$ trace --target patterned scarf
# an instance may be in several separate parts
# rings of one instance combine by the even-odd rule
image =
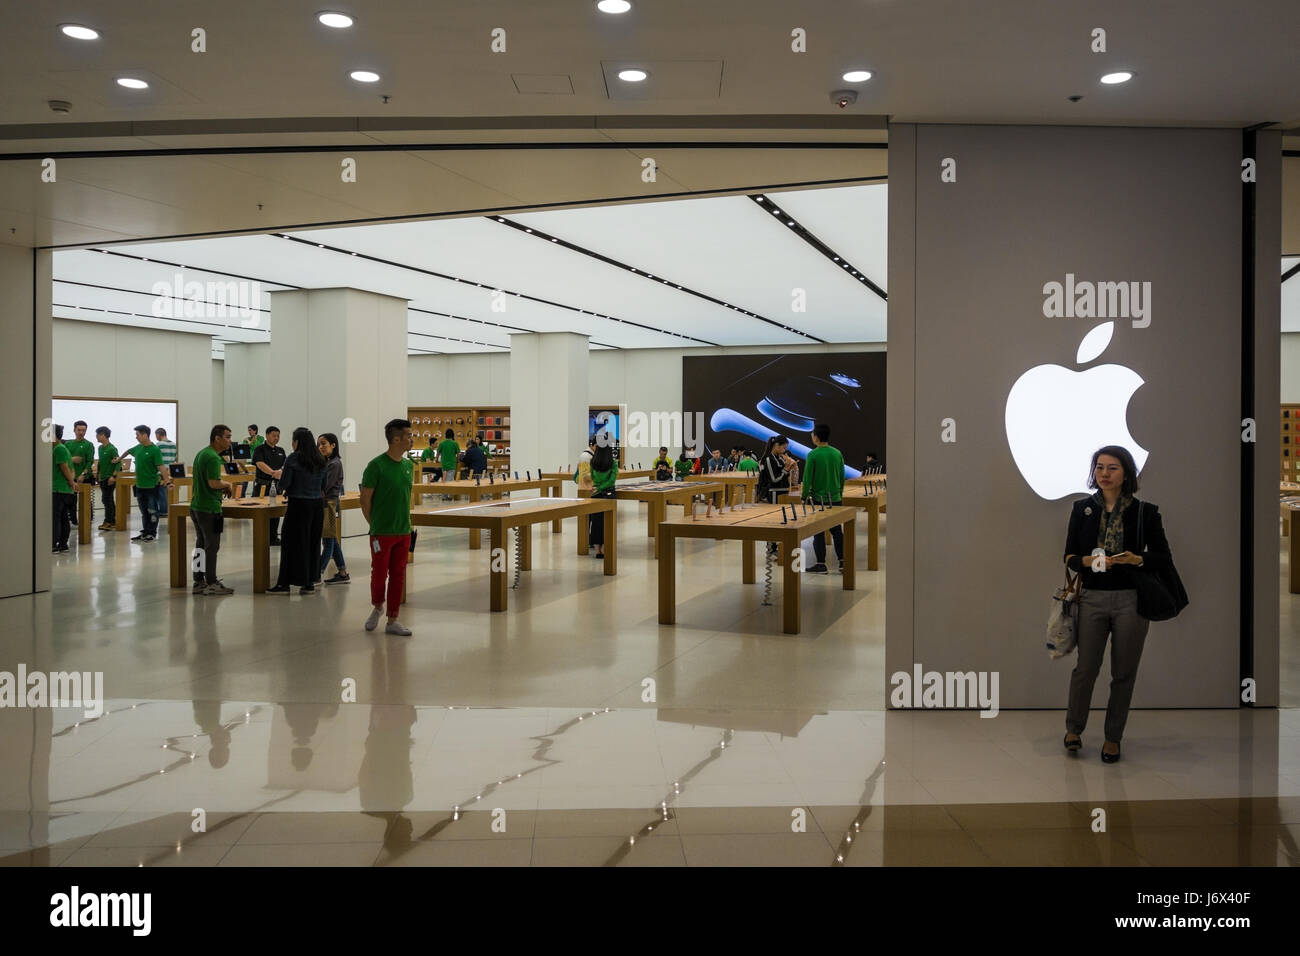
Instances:
[[[1108,556],[1124,551],[1124,536],[1123,515],[1134,499],[1130,496],[1121,496],[1113,512],[1107,513],[1102,493],[1098,492],[1092,497],[1101,509],[1097,547],[1102,548]]]

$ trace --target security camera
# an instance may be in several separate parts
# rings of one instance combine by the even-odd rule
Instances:
[[[843,109],[856,102],[858,94],[853,90],[837,90],[830,94],[831,101],[840,108]]]

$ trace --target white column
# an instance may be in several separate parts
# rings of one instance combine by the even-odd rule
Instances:
[[[294,427],[307,426],[317,435],[330,431],[339,436],[347,490],[357,490],[365,463],[386,448],[383,427],[388,420],[405,417],[407,410],[407,300],[353,288],[271,292],[271,333],[268,402],[258,426],[277,425],[281,430],[282,442],[288,451]],[[346,512],[345,534],[362,534],[365,528],[357,512]]]
[[[512,469],[520,472],[541,470],[550,471],[559,466],[575,466],[578,455],[588,446],[588,336],[563,331],[558,333],[520,333],[511,335],[510,376]]]

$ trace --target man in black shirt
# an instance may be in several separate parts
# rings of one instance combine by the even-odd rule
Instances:
[[[275,484],[281,478],[283,466],[287,456],[284,450],[279,447],[280,431],[276,426],[268,426],[265,435],[265,442],[259,445],[253,453],[253,462],[255,470],[254,495],[273,495],[279,487]],[[271,546],[280,545],[279,530],[279,518],[270,518]]]
[[[470,438],[468,445],[464,454],[464,463],[471,476],[481,476],[487,467],[487,458],[476,438]]]

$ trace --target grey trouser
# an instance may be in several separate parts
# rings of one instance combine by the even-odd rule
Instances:
[[[1111,682],[1104,729],[1106,739],[1117,743],[1121,741],[1126,722],[1149,622],[1137,614],[1137,590],[1085,590],[1081,593],[1079,608],[1077,662],[1071,676],[1066,725],[1067,733],[1082,734],[1086,726],[1094,685],[1100,671],[1108,636],[1111,640]]]
[[[193,571],[194,582],[212,584],[217,582],[217,557],[220,545],[222,514],[191,510],[191,516],[195,527],[196,541],[196,549],[204,551],[202,567],[204,571]]]

